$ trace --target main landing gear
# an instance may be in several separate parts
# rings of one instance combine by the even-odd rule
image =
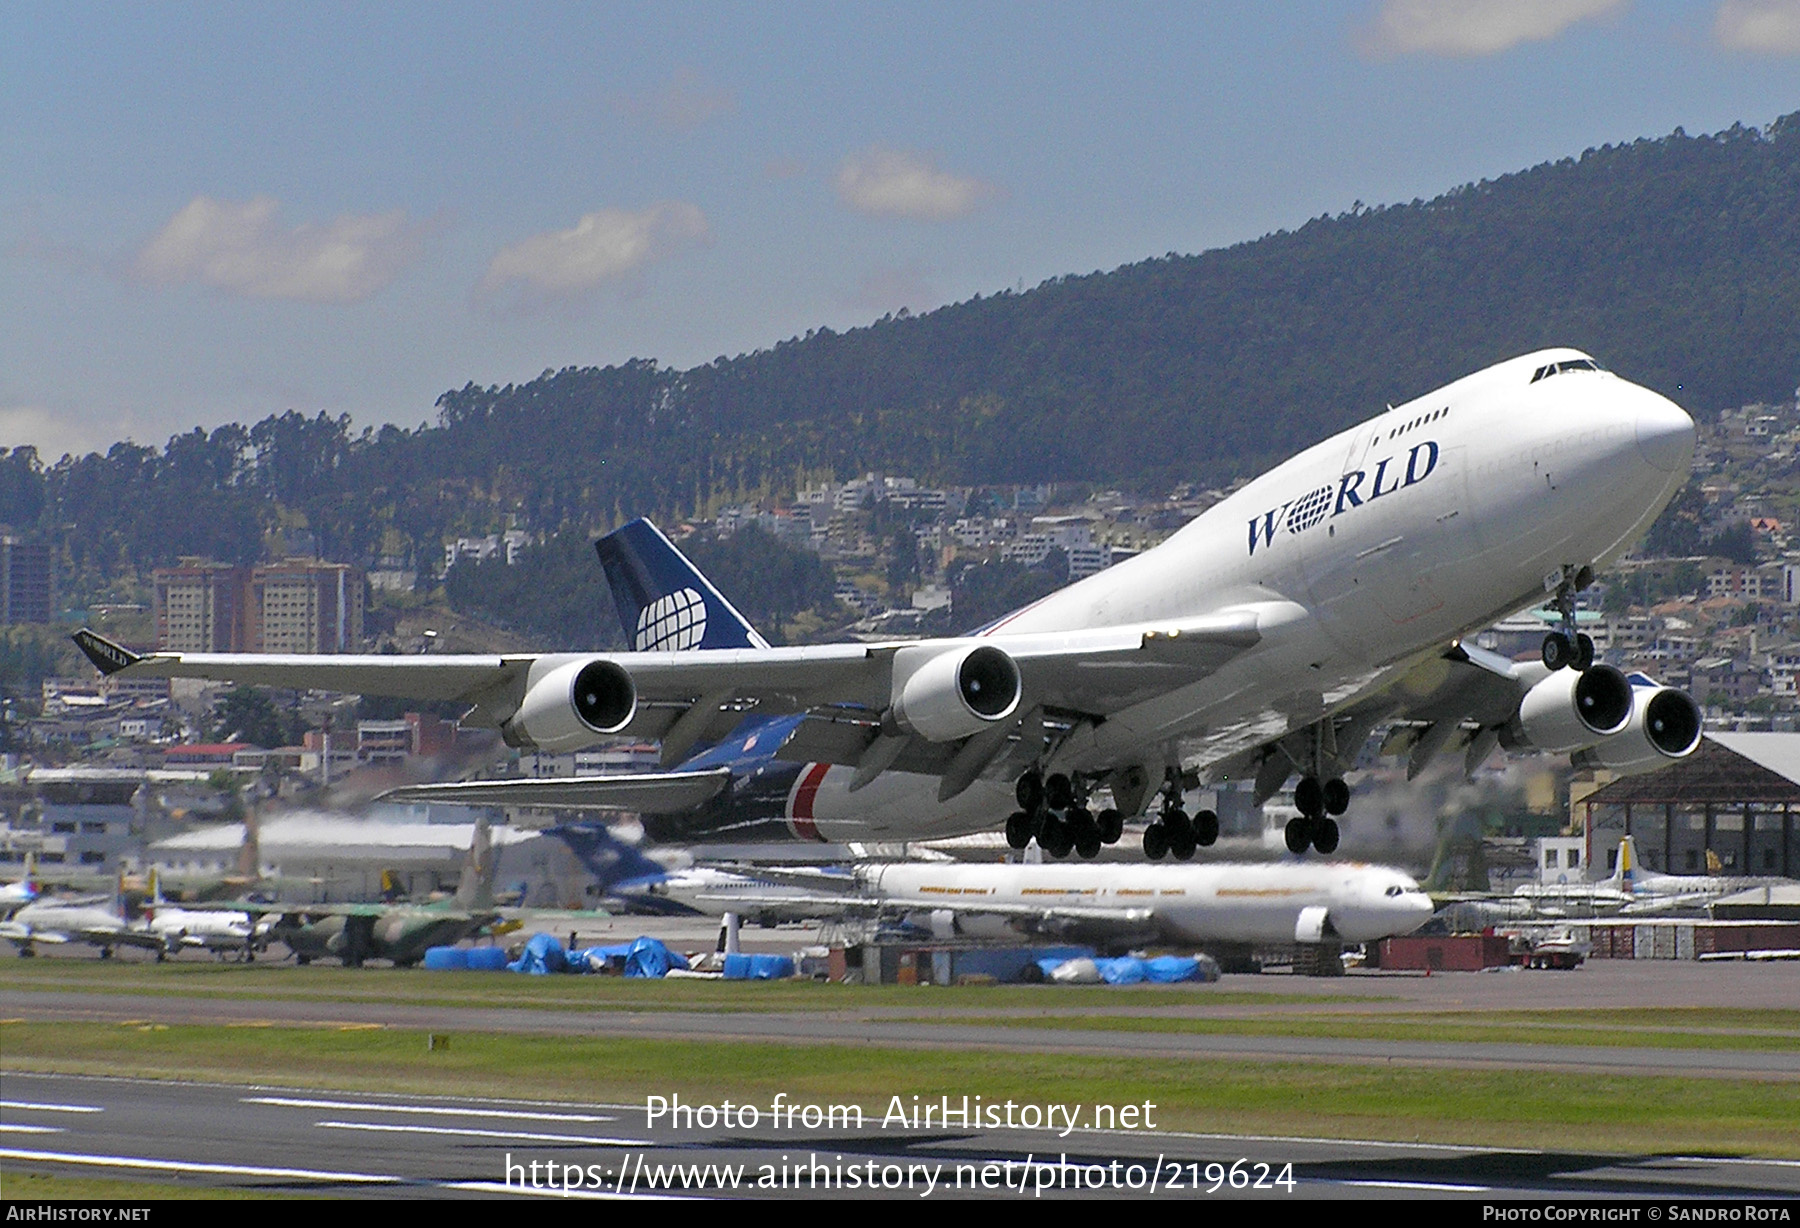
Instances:
[[[1183,809],[1180,778],[1178,770],[1170,769],[1165,779],[1159,816],[1144,830],[1143,845],[1145,856],[1151,861],[1159,861],[1169,854],[1182,861],[1190,860],[1198,847],[1213,845],[1219,835],[1219,822],[1215,812],[1204,809],[1190,819]]]
[[[1595,661],[1595,646],[1591,637],[1576,630],[1575,609],[1575,595],[1592,583],[1593,572],[1590,566],[1563,565],[1559,578],[1553,582],[1547,578],[1546,587],[1553,591],[1552,606],[1560,616],[1561,628],[1545,635],[1542,647],[1542,660],[1545,666],[1553,671],[1567,667],[1584,673]]]
[[[1016,784],[1016,800],[1020,808],[1007,819],[1005,830],[1008,846],[1023,851],[1034,839],[1047,855],[1061,860],[1074,852],[1084,859],[1096,858],[1102,846],[1118,842],[1123,832],[1123,818],[1116,809],[1106,808],[1095,814],[1086,807],[1085,785],[1065,774],[1056,773],[1046,777],[1035,768],[1023,774]]]
[[[1335,817],[1345,813],[1350,799],[1350,787],[1339,777],[1321,782],[1316,775],[1307,775],[1295,788],[1294,799],[1301,816],[1286,823],[1284,837],[1288,850],[1298,855],[1311,846],[1324,855],[1334,852],[1339,845],[1340,833]]]

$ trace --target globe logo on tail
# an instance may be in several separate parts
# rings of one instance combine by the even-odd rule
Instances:
[[[683,588],[658,599],[639,612],[633,646],[638,651],[678,651],[696,647],[705,635],[707,622],[704,598],[692,588]]]

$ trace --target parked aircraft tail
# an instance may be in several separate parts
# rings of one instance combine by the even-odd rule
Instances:
[[[681,552],[648,519],[635,519],[594,543],[613,594],[626,639],[633,650],[768,648],[768,643]]]
[[[499,859],[494,855],[490,829],[486,816],[481,816],[476,822],[470,849],[464,862],[458,888],[453,901],[464,909],[480,909],[492,907],[494,902],[493,885]]]

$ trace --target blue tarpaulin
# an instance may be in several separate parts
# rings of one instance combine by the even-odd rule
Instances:
[[[672,951],[660,941],[649,937],[640,937],[629,946],[624,963],[624,973],[625,977],[660,978],[666,975],[671,968],[688,969],[688,962],[683,956]]]
[[[527,942],[519,959],[507,965],[508,970],[535,975],[544,975],[566,971],[569,955],[557,940],[548,934],[533,934]]]
[[[796,967],[794,960],[788,956],[764,954],[728,954],[724,959],[723,975],[724,979],[759,979],[766,980],[791,978],[795,975]]]

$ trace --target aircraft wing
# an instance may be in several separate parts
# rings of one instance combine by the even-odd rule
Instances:
[[[406,802],[451,802],[475,805],[525,806],[583,810],[626,811],[642,814],[681,813],[703,804],[730,784],[731,769],[720,768],[706,771],[472,781],[405,786],[381,794],[376,800]]]
[[[1260,640],[1264,621],[1290,618],[1301,608],[1285,602],[1262,602],[1203,617],[1149,624],[1024,636],[765,648],[588,654],[415,656],[383,655],[230,654],[170,652],[137,655],[84,628],[74,641],[103,673],[148,677],[182,677],[300,689],[318,689],[426,700],[460,700],[476,706],[498,725],[518,712],[529,686],[555,667],[572,662],[609,661],[631,679],[640,711],[629,732],[656,736],[696,702],[713,697],[715,707],[731,701],[767,712],[793,712],[824,705],[860,705],[878,714],[891,705],[896,657],[918,662],[939,653],[991,644],[1002,649],[1019,667],[1023,704],[1102,714],[1204,676]]]

